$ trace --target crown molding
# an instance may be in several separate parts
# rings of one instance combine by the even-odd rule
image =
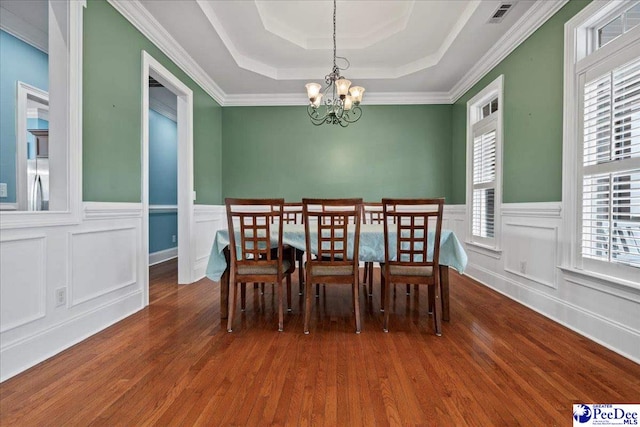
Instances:
[[[147,10],[138,0],[107,0],[110,4],[168,57],[191,78],[220,105],[224,105],[225,93],[215,82],[197,63],[168,32]]]
[[[363,105],[408,105],[431,104],[451,104],[452,102],[448,92],[373,92],[365,94],[365,100]]]
[[[48,53],[48,34],[40,29],[25,21],[10,11],[0,6],[0,29],[12,35],[22,41],[45,53]]]
[[[231,106],[303,106],[309,103],[305,93],[302,91],[298,94],[233,94],[226,95],[224,107]]]
[[[531,35],[550,18],[564,6],[570,0],[557,0],[553,1],[536,1],[526,12],[494,45],[469,71],[451,90],[449,94],[452,103],[456,102],[460,98],[513,51],[517,47]]]
[[[363,106],[374,105],[411,105],[434,104],[451,104],[452,102],[447,92],[383,92],[371,93],[367,92]],[[247,94],[227,95],[223,106],[306,106],[309,102],[304,93],[300,92],[299,94]]]

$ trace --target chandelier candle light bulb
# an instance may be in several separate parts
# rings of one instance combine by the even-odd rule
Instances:
[[[312,123],[317,126],[324,124],[338,124],[343,127],[347,127],[351,123],[358,121],[362,115],[360,105],[364,91],[363,87],[357,86],[351,87],[351,81],[340,75],[340,70],[348,70],[350,63],[346,58],[336,56],[336,0],[333,1],[333,66],[331,72],[325,76],[325,89],[319,83],[309,83],[305,85],[309,102],[307,111]],[[343,68],[337,67],[336,58],[343,60],[347,65]],[[324,95],[325,101],[321,102]]]
[[[343,102],[343,108],[345,111],[349,111],[352,108],[353,104],[352,98],[350,95],[346,95]]]
[[[362,99],[363,94],[365,90],[363,87],[358,86],[354,86],[349,89],[349,92],[353,101],[354,105],[359,105]]]

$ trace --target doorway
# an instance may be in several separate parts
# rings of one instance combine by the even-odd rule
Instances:
[[[176,98],[177,176],[176,200],[177,228],[178,284],[188,284],[193,282],[192,265],[193,253],[192,236],[193,202],[194,198],[193,185],[193,135],[192,131],[193,117],[193,95],[190,89],[144,50],[142,56],[142,191],[143,218],[142,237],[144,260],[141,273],[144,285],[144,297],[145,305],[149,305],[149,248],[150,174],[149,163],[150,159],[149,118],[150,97],[149,82],[150,78],[157,82]]]
[[[150,75],[149,80],[149,220],[149,265],[151,266],[169,261],[178,257],[177,236],[177,133],[177,96],[171,92]]]

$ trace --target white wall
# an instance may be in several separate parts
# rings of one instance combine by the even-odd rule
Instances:
[[[84,203],[80,224],[31,228],[3,229],[0,244],[0,381],[9,378],[77,343],[143,308],[144,273],[147,261],[141,240],[142,208],[140,203]],[[560,203],[528,203],[523,204],[505,204],[502,208],[503,230],[501,253],[488,252],[466,244],[469,261],[465,274],[509,297],[635,361],[640,361],[640,290],[566,273],[559,269],[560,245],[558,232],[561,220]],[[194,239],[195,255],[191,270],[195,280],[204,277],[211,247],[217,230],[226,227],[224,206],[194,205]],[[444,227],[455,231],[461,242],[466,241],[467,223],[465,206],[445,206]],[[56,291],[60,288],[66,293],[66,303],[56,306]]]
[[[640,289],[630,287],[607,280],[600,280],[564,271],[559,268],[561,257],[561,245],[559,232],[562,220],[561,203],[523,203],[502,205],[502,246],[499,254],[465,243],[469,261],[465,274],[501,293],[591,339],[635,361],[640,363]],[[444,226],[455,231],[461,242],[466,242],[468,227],[465,205],[446,206]]]
[[[0,382],[23,371],[144,308],[144,279],[147,260],[142,241],[142,205],[138,203],[116,203],[84,202],[80,224],[43,227],[3,228],[0,243]],[[193,235],[196,254],[191,270],[196,281],[204,276],[211,247],[217,230],[226,226],[223,206],[211,206],[195,205],[194,210],[195,229]],[[56,290],[65,292],[65,303],[57,305]]]

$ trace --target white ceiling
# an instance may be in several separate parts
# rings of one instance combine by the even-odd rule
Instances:
[[[48,52],[48,5],[47,0],[0,0],[0,28],[10,33],[15,35],[45,52]]]
[[[452,102],[564,4],[567,0],[338,0],[337,5],[337,55],[347,57],[351,66],[341,74],[366,90],[363,103],[407,103]],[[321,83],[332,68],[332,0],[109,0],[109,2],[156,44],[222,105],[277,105],[306,103],[304,84],[312,80]],[[46,51],[46,0],[0,0],[2,29],[16,29],[22,39]],[[511,10],[501,23],[488,23],[489,19],[502,3],[512,3]],[[339,67],[346,64],[338,58]]]
[[[332,2],[324,0],[279,1],[247,0],[234,1],[189,0],[173,1],[139,0],[146,10],[175,40],[228,96],[299,96],[304,103],[304,84],[309,81],[322,82],[332,67]],[[448,93],[464,76],[528,10],[537,1],[531,0],[508,1],[514,5],[503,21],[497,24],[487,22],[503,1],[439,0],[406,1],[396,0],[339,0],[337,4],[337,54],[348,58],[351,66],[341,73],[353,82],[366,88],[365,101],[369,93]]]

